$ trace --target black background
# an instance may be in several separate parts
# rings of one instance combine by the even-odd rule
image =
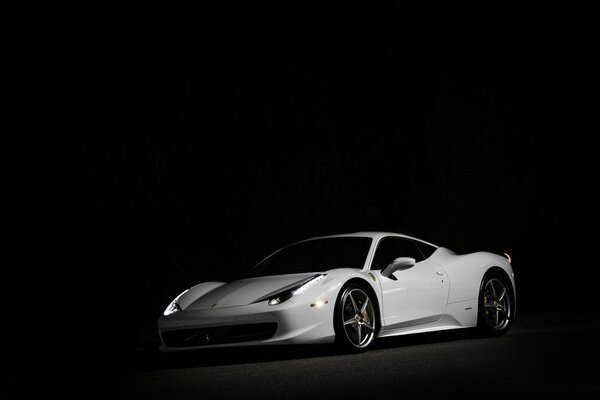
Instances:
[[[115,34],[111,24],[98,23],[87,29],[85,18],[51,45],[48,55],[40,58],[42,75],[52,87],[44,95],[45,105],[56,111],[42,133],[51,141],[39,151],[51,157],[50,163],[34,163],[32,170],[44,179],[44,199],[35,198],[27,220],[35,250],[26,253],[19,272],[35,282],[36,333],[42,326],[46,340],[34,344],[40,352],[77,353],[118,351],[149,346],[156,342],[155,322],[170,300],[188,286],[207,280],[231,281],[277,248],[305,237],[365,230],[381,230],[408,233],[461,253],[482,250],[513,255],[520,308],[556,310],[590,307],[595,293],[592,273],[596,214],[593,134],[595,74],[585,34],[557,8],[549,20],[537,13],[537,7],[472,9],[446,6],[429,15],[430,1],[416,5],[409,1],[375,10],[365,18],[379,26],[372,40],[364,25],[349,23],[350,29],[334,29],[334,36],[309,35],[312,25],[299,23],[293,39],[280,37],[279,29],[264,29],[264,35],[247,36],[262,29],[258,21],[239,26],[219,25],[169,36],[152,21],[140,29]]]

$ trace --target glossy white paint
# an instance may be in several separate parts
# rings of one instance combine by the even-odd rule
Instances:
[[[451,289],[449,294],[448,303],[459,302],[474,299],[478,297],[480,283],[486,271],[493,267],[498,267],[504,270],[510,279],[514,289],[515,285],[512,267],[508,262],[507,258],[499,255],[487,252],[479,252],[462,255],[458,255],[446,249],[445,252],[436,257],[436,261],[445,268],[449,276]],[[435,253],[432,257],[437,255]]]
[[[449,282],[442,267],[430,257],[408,269],[394,272],[395,280],[381,276],[381,271],[374,271],[381,286],[381,298],[383,302],[383,326],[389,327],[409,321],[436,315],[440,315],[445,312],[449,288]]]
[[[247,305],[268,294],[277,292],[285,287],[296,283],[315,274],[309,273],[307,274],[281,275],[239,280],[228,283],[218,287],[197,299],[188,306],[189,310],[218,309],[218,308]]]
[[[218,282],[207,282],[192,287],[177,300],[182,311],[158,318],[159,332],[189,328],[210,327],[266,322],[275,322],[279,325],[275,336],[267,340],[232,344],[206,345],[200,348],[295,343],[328,343],[334,340],[333,318],[336,300],[342,287],[352,279],[359,280],[370,287],[375,294],[380,313],[380,337],[475,326],[477,322],[477,300],[482,279],[486,271],[493,267],[498,267],[505,271],[515,289],[513,270],[506,257],[486,252],[458,255],[450,250],[409,236],[385,232],[359,232],[351,234],[333,235],[327,237],[354,236],[369,236],[374,240],[362,269],[337,269],[304,274],[282,275],[239,280],[228,283]],[[381,276],[381,271],[370,271],[370,267],[378,242],[386,236],[407,237],[433,246],[438,249],[427,259],[417,263],[411,268],[393,273],[397,280]],[[318,273],[327,273],[325,278],[289,300],[273,306],[268,305],[266,301],[256,301]],[[166,348],[163,343],[161,350],[185,350],[190,348]]]
[[[225,282],[206,282],[194,286],[184,293],[178,298],[178,302],[181,308],[185,310],[195,301],[200,298],[201,298],[211,291],[225,284]]]

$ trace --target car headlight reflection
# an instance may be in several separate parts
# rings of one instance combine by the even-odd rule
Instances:
[[[319,274],[302,281],[292,287],[273,295],[266,298],[260,300],[268,300],[268,305],[273,306],[284,302],[288,300],[295,295],[299,294],[303,292],[312,287],[325,278],[327,276],[324,274]]]

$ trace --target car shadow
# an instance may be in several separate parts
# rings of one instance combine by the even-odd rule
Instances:
[[[129,354],[121,365],[126,369],[135,370],[156,370],[194,368],[282,361],[345,355],[350,356],[359,356],[364,353],[353,354],[334,344],[305,345],[284,345],[217,348],[165,353],[159,352],[157,344],[153,344],[137,354]],[[379,338],[367,353],[389,349],[425,345],[434,343],[467,340],[476,337],[476,332],[472,329],[455,330],[415,334],[383,338]]]
[[[372,350],[381,350],[393,348],[418,346],[436,343],[448,342],[473,339],[478,337],[476,328],[467,328],[463,329],[456,329],[441,331],[421,333],[415,334],[403,335],[377,339],[376,343],[374,343]]]

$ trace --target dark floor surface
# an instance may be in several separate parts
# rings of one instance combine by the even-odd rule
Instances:
[[[600,399],[600,325],[597,312],[569,313],[545,313],[533,312],[520,316],[506,336],[499,338],[478,338],[471,329],[380,339],[372,350],[361,354],[343,354],[331,346],[309,346],[224,349],[173,354],[160,354],[153,348],[118,356],[109,355],[87,359],[74,358],[57,361],[22,363],[17,369],[3,363],[2,398],[24,398],[32,392],[44,398],[174,398],[197,399],[220,398],[338,398],[466,398],[519,399],[543,398]]]

